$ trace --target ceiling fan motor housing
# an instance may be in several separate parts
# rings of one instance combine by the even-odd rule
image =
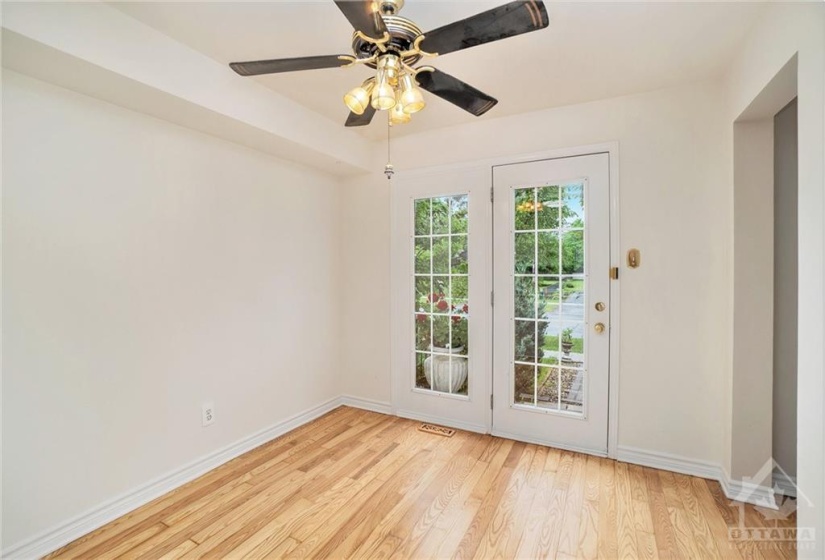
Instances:
[[[409,50],[418,36],[422,34],[421,29],[412,21],[401,16],[393,15],[383,15],[382,19],[391,37],[386,46],[387,51],[393,54],[397,54]],[[358,58],[368,58],[374,55],[378,50],[377,46],[363,39],[358,34],[354,34],[352,44],[353,53]],[[421,60],[421,55],[413,54],[404,58],[404,62],[410,66]],[[367,66],[376,68],[376,62],[368,62]]]

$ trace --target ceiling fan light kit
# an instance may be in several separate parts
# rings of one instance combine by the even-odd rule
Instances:
[[[230,67],[242,76],[247,76],[304,70],[365,65],[376,70],[376,75],[344,95],[344,103],[350,111],[345,126],[364,126],[370,123],[376,111],[389,111],[389,125],[410,122],[412,115],[422,110],[426,104],[421,88],[477,116],[483,115],[497,103],[496,99],[450,75],[430,66],[414,67],[422,58],[433,57],[545,28],[550,23],[542,0],[517,0],[425,33],[411,20],[398,15],[405,0],[334,0],[336,5],[353,26],[352,55],[330,55],[231,63]]]
[[[372,107],[377,110],[388,110],[394,107],[396,103],[396,96],[395,87],[398,83],[398,74],[400,66],[400,61],[398,57],[392,54],[386,54],[378,59],[378,66],[376,78],[376,86],[372,93],[371,100]]]

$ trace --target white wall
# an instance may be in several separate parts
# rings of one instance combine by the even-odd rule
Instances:
[[[409,136],[393,141],[393,159],[397,169],[407,169],[613,141],[620,142],[621,234],[622,250],[636,246],[642,251],[642,267],[636,270],[623,269],[621,277],[621,367],[619,445],[720,463],[723,455],[723,387],[728,370],[730,347],[726,342],[731,319],[726,290],[730,273],[730,197],[725,195],[728,151],[723,126],[724,92],[720,84],[710,83],[490,120]],[[390,190],[381,176],[357,178],[346,184],[342,237],[344,248],[367,247],[344,268],[347,296],[343,315],[348,326],[343,335],[346,376],[345,392],[387,402],[390,398],[389,318],[385,307],[389,291],[389,224],[382,214],[370,214],[363,204],[380,213],[388,210]]]
[[[825,6],[821,3],[773,4],[765,13],[749,35],[741,53],[733,63],[728,84],[729,93],[727,123],[732,124],[794,55],[798,56],[797,80],[798,104],[798,170],[799,276],[798,295],[800,303],[798,318],[798,360],[797,479],[802,497],[799,501],[798,527],[814,528],[818,535],[818,548],[799,550],[800,557],[821,558],[825,552],[825,374],[825,297],[825,83]]]
[[[106,2],[4,2],[2,6],[3,20],[3,66],[51,83],[276,155],[322,169],[335,168],[338,173],[368,169],[371,142],[353,130],[341,126],[337,118],[333,121],[272,90],[256,80],[244,80],[222,63],[135,19]]]
[[[8,421],[3,424],[3,541],[8,547],[200,457],[340,394],[337,239],[339,186],[335,179],[242,147],[8,72],[3,82],[3,302],[3,414]],[[214,399],[216,424],[201,428],[201,402]]]
[[[731,439],[734,444],[730,454],[729,474],[740,481],[744,476],[753,477],[772,456],[773,315],[773,118],[748,122],[737,122],[734,128],[733,239],[733,347],[731,395],[732,400]]]
[[[390,344],[390,195],[391,183],[377,170],[374,174],[356,177],[346,181],[343,186],[340,207],[342,234],[340,240],[341,255],[347,255],[342,262],[340,285],[342,296],[340,335],[342,353],[343,393],[387,404],[390,400],[390,369],[391,365]],[[376,169],[380,170],[382,164],[376,162]]]

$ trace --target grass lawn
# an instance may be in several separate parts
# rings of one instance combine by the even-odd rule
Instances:
[[[584,291],[584,279],[567,279],[563,281],[563,294],[565,298],[573,293],[580,292]]]
[[[544,304],[544,313],[551,313],[555,311],[558,305],[560,295],[558,289],[548,285],[540,279],[539,284],[539,291],[541,300]],[[568,278],[562,281],[561,286],[561,300],[564,301],[574,293],[580,293],[584,291],[584,280]],[[555,283],[556,287],[559,284]]]
[[[559,337],[556,335],[545,335],[544,340],[544,349],[559,349]],[[571,352],[576,353],[583,353],[583,338],[573,338],[573,346]]]

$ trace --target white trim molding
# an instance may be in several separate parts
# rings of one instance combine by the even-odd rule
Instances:
[[[624,446],[618,446],[616,459],[620,461],[667,471],[716,480],[721,482],[723,471],[720,465],[711,462],[692,459],[673,454]]]
[[[393,415],[391,404],[387,402],[379,401],[348,395],[343,395],[340,399],[340,404],[343,405],[383,414],[389,415]]]
[[[773,481],[776,493],[793,498],[797,498],[797,482],[796,477],[787,474],[783,472],[773,472]]]
[[[763,485],[759,485],[748,482],[731,479],[727,473],[723,471],[723,479],[719,481],[726,496],[731,500],[749,503],[760,507],[772,509],[778,509],[776,502],[774,489]]]
[[[618,453],[619,411],[620,402],[619,395],[621,333],[620,324],[621,281],[623,277],[622,256],[622,249],[620,235],[620,164],[619,143],[616,141],[605,144],[609,159],[609,169],[610,223],[609,227],[610,237],[610,255],[611,267],[617,267],[620,271],[619,278],[610,280],[609,322],[609,346],[608,427],[607,456],[615,459]]]
[[[776,509],[773,489],[747,482],[733,480],[721,465],[712,462],[687,458],[682,456],[661,452],[645,450],[631,447],[619,446],[616,459],[620,461],[672,472],[718,481],[726,497],[734,501],[742,501],[758,506]]]
[[[364,408],[354,402],[343,403],[346,397],[336,397],[303,412],[299,413],[189,463],[177,469],[139,486],[81,514],[2,551],[0,558],[39,558],[77,539],[204,474],[235,458],[323,415],[344,404]],[[350,401],[369,402],[362,399],[349,398]]]

